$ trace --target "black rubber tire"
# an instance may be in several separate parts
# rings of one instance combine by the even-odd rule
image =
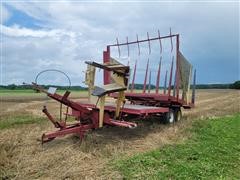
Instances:
[[[177,108],[174,110],[174,114],[175,118],[174,116],[174,121],[177,122],[182,120],[182,115],[181,108]]]
[[[170,108],[169,112],[163,114],[163,120],[164,124],[171,124],[175,122],[175,111],[171,109]]]

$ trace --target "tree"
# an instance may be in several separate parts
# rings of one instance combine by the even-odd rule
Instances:
[[[231,89],[240,89],[240,80],[238,81],[236,81],[232,84],[230,86]]]
[[[17,85],[13,84],[9,84],[11,85],[8,85],[8,88],[12,90],[16,89]]]

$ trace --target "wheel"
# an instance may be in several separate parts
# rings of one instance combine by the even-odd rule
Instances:
[[[174,114],[175,118],[174,117],[175,121],[176,122],[181,121],[182,117],[182,115],[181,108],[177,108],[174,110]]]
[[[166,124],[174,123],[175,119],[175,114],[173,110],[171,109],[168,111],[170,112],[164,113],[163,120],[163,122]]]

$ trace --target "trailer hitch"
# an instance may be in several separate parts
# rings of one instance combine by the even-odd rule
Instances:
[[[45,105],[42,110],[43,112],[53,124],[55,128],[58,128],[58,130],[53,132],[45,133],[42,136],[42,144],[46,142],[48,142],[56,138],[57,137],[64,136],[68,134],[74,134],[72,133],[78,134],[81,140],[83,139],[84,135],[89,129],[93,129],[94,127],[94,125],[92,124],[82,124],[79,122],[74,123],[70,124],[68,124],[64,121],[56,121],[53,117],[48,111]]]

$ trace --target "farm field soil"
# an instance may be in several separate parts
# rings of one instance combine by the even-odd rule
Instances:
[[[24,115],[28,116],[39,117],[43,119],[41,123],[23,124],[4,129],[0,129],[0,177],[20,179],[62,179],[66,178],[73,179],[93,179],[122,178],[118,172],[112,170],[108,165],[111,160],[126,156],[131,156],[137,153],[155,149],[167,144],[177,142],[181,142],[188,138],[192,134],[183,133],[184,129],[191,126],[193,120],[225,115],[233,114],[240,111],[239,103],[240,101],[240,91],[234,90],[215,90],[197,90],[196,103],[196,107],[191,110],[183,110],[183,120],[173,125],[165,125],[153,120],[139,122],[139,126],[134,129],[127,129],[116,127],[105,128],[89,132],[81,143],[78,138],[72,135],[57,139],[42,146],[39,140],[42,133],[53,130],[52,126],[41,113],[42,106],[47,102],[50,111],[58,114],[59,104],[51,100],[39,99],[34,99],[29,96],[22,98],[20,96],[16,98],[10,96],[1,98],[0,115],[0,121],[6,121],[9,119]],[[73,98],[79,98],[78,95]]]

